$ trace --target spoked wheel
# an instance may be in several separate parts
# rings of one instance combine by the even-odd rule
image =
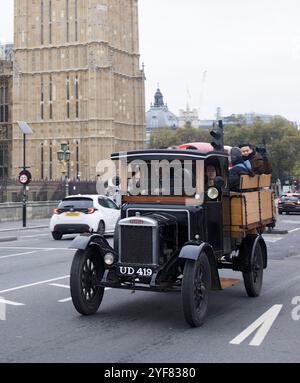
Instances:
[[[243,275],[244,283],[246,291],[249,297],[258,297],[260,294],[262,288],[263,280],[263,268],[264,270],[263,257],[261,247],[259,243],[258,242],[255,248],[254,258],[253,258],[251,266],[252,270],[251,272],[244,272]]]
[[[71,269],[70,281],[71,295],[74,306],[79,313],[83,315],[91,315],[96,313],[99,308],[103,298],[104,292],[104,288],[98,286],[99,282],[102,278],[104,273],[104,264],[98,252],[91,247],[84,251],[80,250],[77,251],[74,257]]]
[[[206,254],[201,252],[200,258],[196,261],[187,260],[185,265],[182,284],[182,300],[184,315],[187,322],[191,327],[198,327],[204,324],[207,315],[208,307],[208,298],[211,287],[211,276],[210,265]]]

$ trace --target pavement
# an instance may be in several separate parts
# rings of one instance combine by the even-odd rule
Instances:
[[[51,218],[47,218],[45,219],[31,219],[27,220],[26,225],[26,227],[23,227],[23,222],[22,220],[18,221],[8,222],[0,222],[0,243],[16,241],[21,232],[32,230],[44,229],[49,227],[50,219]]]

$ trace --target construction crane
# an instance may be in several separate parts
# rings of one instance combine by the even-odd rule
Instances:
[[[202,77],[201,86],[200,98],[199,105],[199,119],[201,119],[202,110],[204,99],[205,88],[207,77],[207,71],[206,69],[203,73]]]

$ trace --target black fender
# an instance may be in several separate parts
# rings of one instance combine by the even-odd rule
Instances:
[[[185,245],[181,250],[179,256],[180,259],[186,259],[196,261],[199,259],[200,255],[204,250],[208,258],[210,265],[211,272],[212,288],[214,290],[222,290],[220,280],[219,273],[216,260],[212,246],[205,242],[204,242],[199,245],[199,243]]]
[[[118,255],[117,254],[114,249],[110,246],[107,240],[102,236],[98,234],[77,236],[72,242],[69,248],[72,249],[80,250],[84,251],[85,250],[89,247],[91,246],[95,246],[99,249],[102,256],[107,253],[110,252],[114,254],[114,255]]]
[[[267,247],[265,241],[261,235],[253,236],[248,236],[245,238],[243,240],[239,250],[239,267],[240,271],[245,272],[251,272],[252,271],[253,261],[256,247],[259,243],[262,252],[264,269],[266,269],[268,264]]]

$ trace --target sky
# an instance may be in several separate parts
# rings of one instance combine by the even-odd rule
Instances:
[[[146,110],[154,99],[154,93],[159,85],[170,110],[176,114],[187,105],[197,109],[202,119],[214,118],[217,107],[221,107],[223,115],[255,112],[268,114],[281,115],[291,120],[300,122],[300,0],[139,0],[140,45],[141,61],[145,65],[146,83]],[[0,41],[4,43],[13,41],[13,0],[1,0],[0,17]]]

